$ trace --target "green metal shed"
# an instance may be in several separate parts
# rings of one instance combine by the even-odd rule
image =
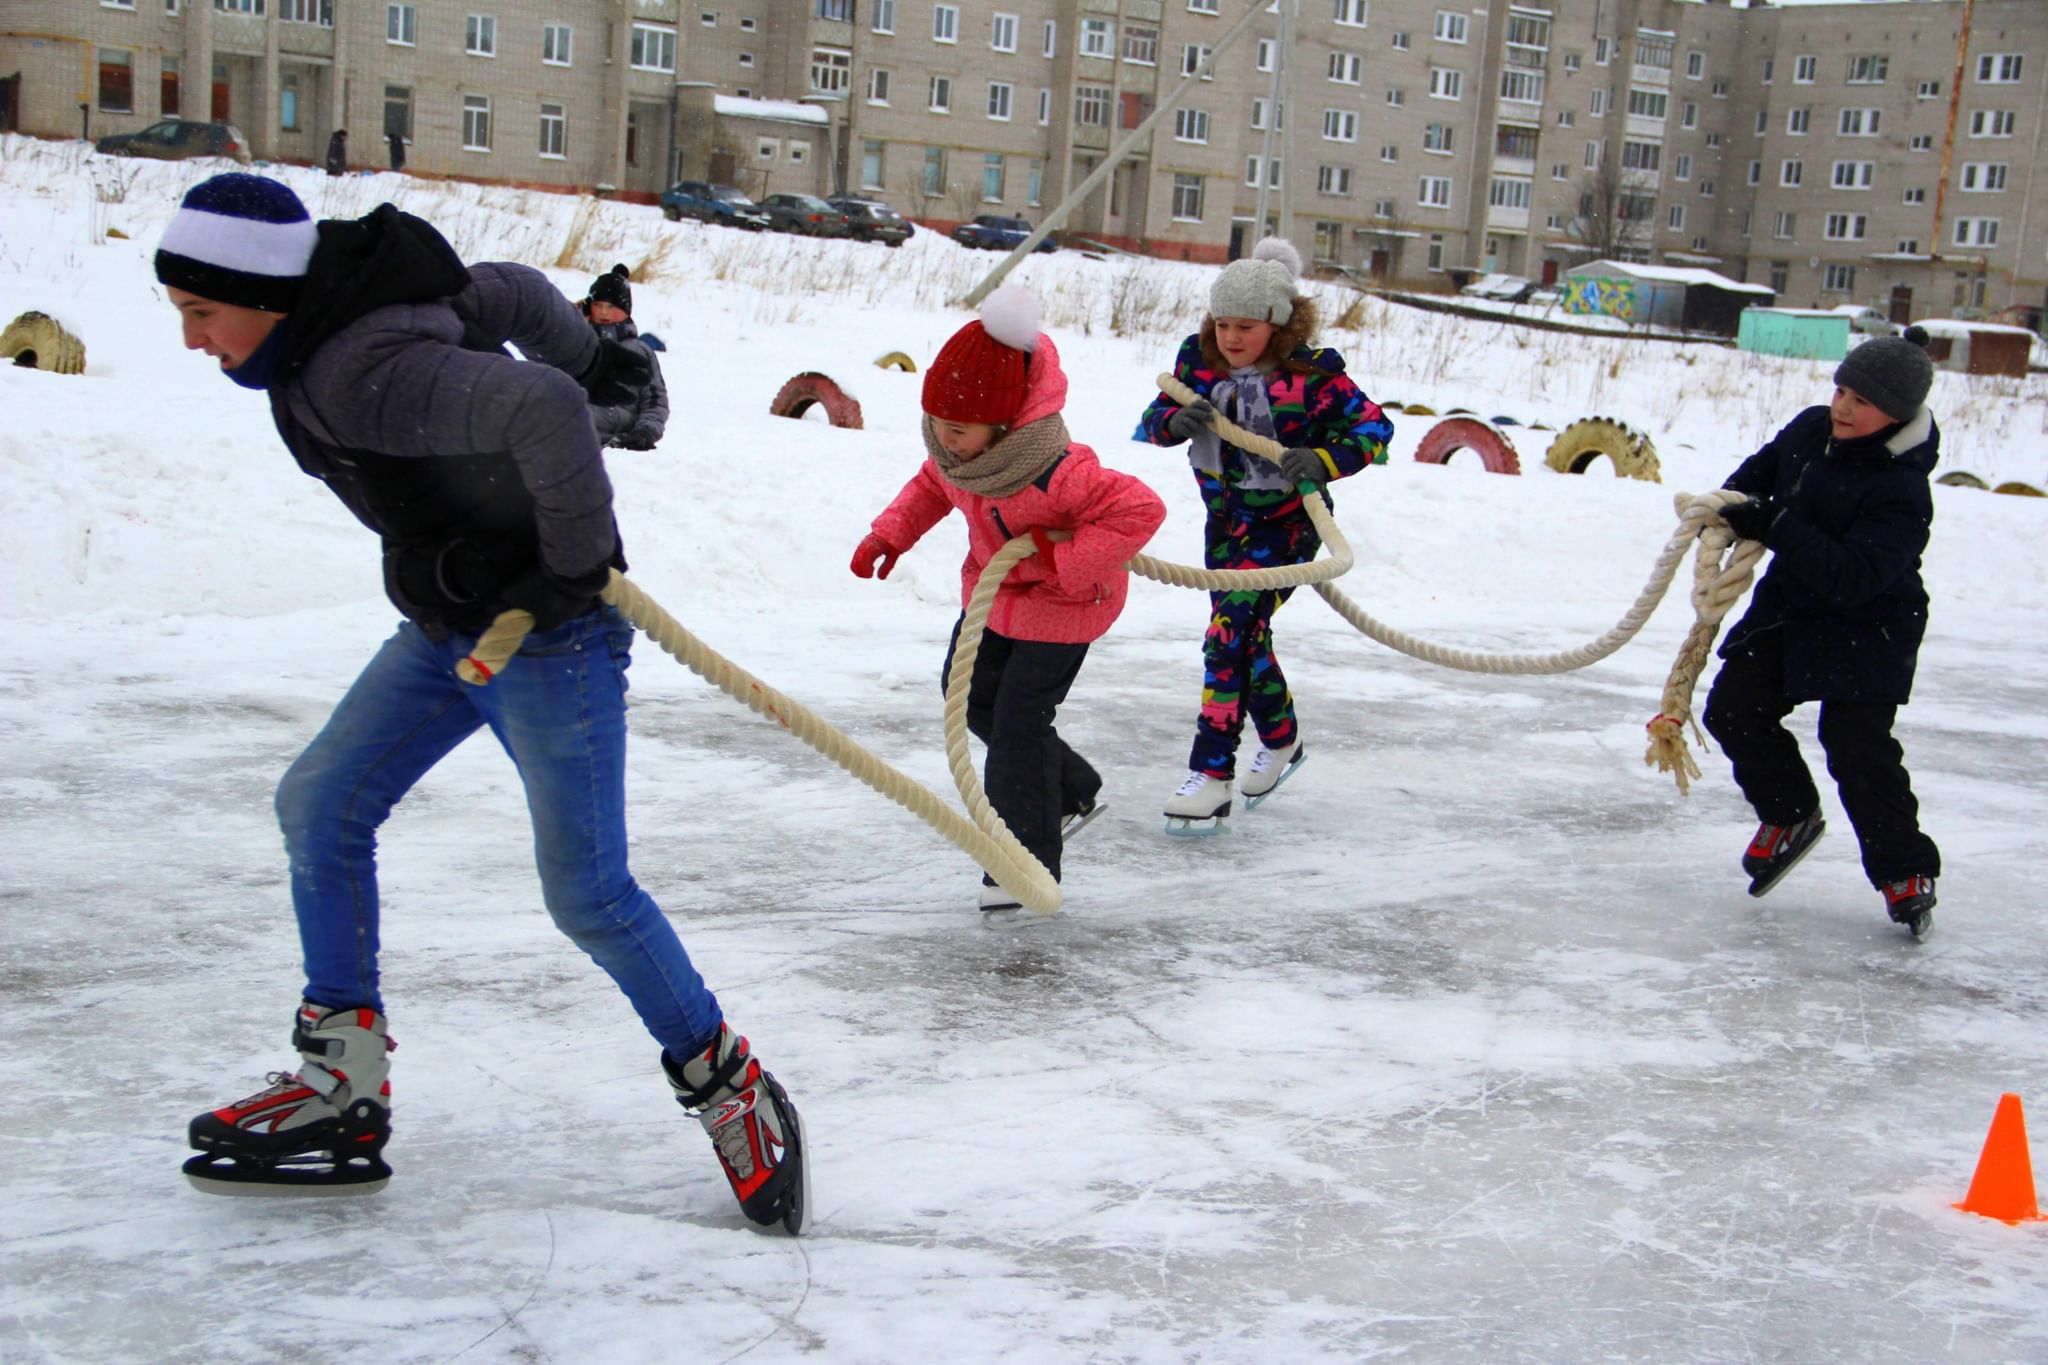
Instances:
[[[1799,358],[1839,360],[1847,354],[1851,322],[1846,315],[1826,310],[1750,307],[1740,313],[1737,345],[1740,350]]]

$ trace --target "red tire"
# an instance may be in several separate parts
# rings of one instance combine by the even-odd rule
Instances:
[[[821,406],[833,427],[863,429],[862,411],[858,401],[850,397],[828,376],[815,372],[803,372],[793,377],[784,384],[771,402],[770,413],[776,416],[801,419],[814,404]]]
[[[1444,464],[1455,451],[1470,449],[1478,455],[1488,472],[1517,475],[1521,472],[1518,453],[1505,435],[1494,426],[1471,417],[1450,417],[1437,423],[1424,436],[1414,457],[1419,463]]]

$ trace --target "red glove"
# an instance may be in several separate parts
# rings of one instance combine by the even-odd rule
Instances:
[[[854,552],[850,567],[853,574],[864,579],[874,577],[887,578],[895,565],[901,552],[877,535],[870,533],[864,537]]]

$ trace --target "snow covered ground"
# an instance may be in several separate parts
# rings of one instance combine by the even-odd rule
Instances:
[[[263,404],[184,350],[148,260],[178,193],[214,166],[105,164],[69,146],[0,139],[0,321],[38,307],[85,337],[84,376],[0,370],[0,997],[9,1043],[0,1061],[0,1358],[11,1361],[668,1361],[2039,1360],[2048,1357],[2048,1224],[2008,1227],[1957,1212],[1999,1093],[2019,1091],[2048,1127],[2048,774],[2048,504],[1937,488],[1932,627],[1900,732],[1946,869],[1935,937],[1917,946],[1886,921],[1826,782],[1833,834],[1768,901],[1750,901],[1736,861],[1754,823],[1714,752],[1690,798],[1642,764],[1643,729],[1691,613],[1679,594],[1612,660],[1561,679],[1451,674],[1381,650],[1304,594],[1278,623],[1313,760],[1280,796],[1211,842],[1168,841],[1155,811],[1181,776],[1199,684],[1200,595],[1144,582],[1082,673],[1061,727],[1108,774],[1111,809],[1071,850],[1063,915],[1007,932],[977,922],[974,866],[925,827],[643,643],[634,670],[634,857],[733,1018],[797,1098],[813,1140],[815,1229],[795,1242],[748,1232],[627,1006],[540,910],[516,779],[496,748],[472,742],[428,778],[384,831],[386,981],[397,1038],[392,1187],[366,1200],[210,1200],[178,1177],[186,1120],[286,1064],[298,958],[269,798],[275,781],[392,622],[369,537],[281,451]],[[633,577],[715,647],[941,790],[938,684],[963,535],[945,525],[879,584],[846,573],[852,545],[915,464],[918,377],[869,364],[899,348],[923,363],[964,316],[944,303],[995,262],[920,233],[906,249],[756,238],[543,195],[282,170],[318,213],[361,213],[386,196],[441,224],[467,256],[549,264],[572,293],[615,259],[648,267],[636,314],[661,336],[676,415],[659,451],[611,457]],[[1782,420],[1828,393],[1827,366],[1699,348],[1556,337],[1369,305],[1329,333],[1372,394],[1557,424],[1601,410],[1656,437],[1664,485],[1551,474],[1527,432],[1520,479],[1411,461],[1429,419],[1397,416],[1393,460],[1339,486],[1338,513],[1359,551],[1345,591],[1402,628],[1469,649],[1550,650],[1593,637],[1620,616],[1671,528],[1671,493],[1712,487]],[[1075,382],[1068,424],[1111,464],[1152,479],[1173,509],[1153,552],[1195,561],[1201,522],[1182,458],[1126,439],[1213,276],[1198,267],[1060,255],[1026,263]],[[1939,377],[1949,468],[2043,483],[2048,385]],[[865,431],[767,416],[777,386],[804,369],[829,371],[862,401]]]

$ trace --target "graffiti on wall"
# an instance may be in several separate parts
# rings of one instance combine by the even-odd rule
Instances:
[[[1587,315],[1596,314],[1613,316],[1632,323],[1635,319],[1635,284],[1633,280],[1585,276],[1566,278],[1561,302],[1566,313]]]

